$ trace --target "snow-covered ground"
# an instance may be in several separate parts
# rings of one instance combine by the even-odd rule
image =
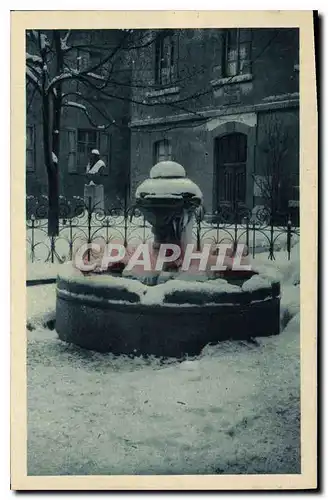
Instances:
[[[300,473],[300,421],[299,398],[300,394],[299,309],[299,269],[298,246],[295,246],[290,263],[282,251],[272,263],[264,254],[256,258],[256,265],[270,275],[278,276],[282,281],[281,321],[283,331],[279,336],[256,339],[255,343],[235,342],[222,342],[215,346],[206,346],[199,356],[181,361],[170,359],[116,357],[84,350],[61,342],[54,333],[43,325],[54,318],[55,302],[55,285],[34,286],[27,289],[28,329],[28,473],[35,475],[140,474],[283,473]]]

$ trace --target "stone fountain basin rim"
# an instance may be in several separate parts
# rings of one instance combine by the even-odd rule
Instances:
[[[137,309],[144,313],[165,312],[170,308],[170,313],[177,314],[185,312],[198,314],[205,310],[209,313],[214,312],[222,308],[236,308],[248,310],[251,307],[264,302],[280,299],[280,295],[269,295],[262,299],[256,299],[245,302],[240,301],[232,302],[217,302],[219,303],[209,302],[204,304],[190,303],[180,303],[166,302],[159,304],[151,303],[147,304],[139,302],[132,302],[121,300],[109,299],[101,298],[95,295],[89,294],[80,294],[66,290],[57,288],[57,297],[69,301],[84,303],[91,307],[106,309],[118,310],[126,312],[133,312]]]

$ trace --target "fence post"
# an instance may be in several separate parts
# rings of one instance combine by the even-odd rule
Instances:
[[[268,258],[271,260],[275,260],[274,253],[274,224],[272,212],[271,211],[270,218],[270,239],[269,250],[269,254]]]
[[[233,256],[235,256],[237,248],[238,236],[238,220],[239,222],[238,206],[237,201],[235,201],[234,204],[234,230],[233,249]]]
[[[253,221],[252,228],[253,233],[252,244],[252,254],[253,258],[255,258],[255,254],[256,238],[256,225],[255,221]]]
[[[110,244],[109,243],[109,220],[110,219],[106,218],[106,245]]]
[[[88,208],[87,206],[88,214],[88,239],[87,244],[88,242],[88,248],[91,243],[91,225],[92,211],[92,207],[91,205],[92,199],[90,195],[88,198]],[[88,262],[90,262],[91,252],[89,247],[87,253]]]
[[[54,263],[55,247],[55,237],[53,236],[51,236],[51,240],[50,244],[51,246],[50,251],[51,259],[51,263]]]
[[[34,262],[34,258],[35,254],[34,254],[35,236],[34,232],[35,230],[35,218],[33,214],[31,215],[32,229],[31,246],[31,251],[32,263]]]
[[[128,224],[128,206],[127,193],[127,189],[126,187],[124,194],[124,247],[127,248],[127,242]]]
[[[292,233],[291,229],[292,223],[290,217],[288,218],[287,227],[287,244],[288,260],[290,260],[291,252],[291,241]]]
[[[247,217],[246,222],[246,243],[247,251],[247,255],[249,255],[249,220]]]
[[[69,257],[71,261],[73,257],[73,242],[72,225],[72,220],[70,217],[69,222]]]
[[[197,247],[197,251],[200,251],[201,249],[201,222],[200,217],[197,217],[196,220],[196,229]]]

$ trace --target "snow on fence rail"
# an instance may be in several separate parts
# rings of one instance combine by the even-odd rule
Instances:
[[[27,260],[31,262],[57,262],[61,263],[72,259],[75,252],[82,244],[102,241],[107,244],[114,240],[122,242],[125,246],[144,243],[152,239],[151,227],[136,208],[124,202],[115,207],[105,203],[106,210],[100,209],[96,206],[91,206],[91,201],[86,205],[82,199],[77,197],[70,201],[60,197],[60,214],[59,233],[57,237],[48,237],[47,232],[47,200],[45,196],[40,199],[28,196],[26,210],[26,244]],[[291,249],[299,240],[299,228],[293,224],[289,214],[276,214],[272,218],[266,208],[254,215],[244,207],[232,210],[226,207],[221,207],[214,214],[207,214],[203,220],[196,220],[193,231],[197,249],[201,249],[204,243],[210,243],[214,245],[229,244],[234,248],[240,243],[245,244],[250,254],[254,257],[259,253],[267,252],[269,259],[273,260],[277,251],[286,250],[286,258],[290,259]]]

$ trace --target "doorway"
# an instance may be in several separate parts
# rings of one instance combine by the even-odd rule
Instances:
[[[221,207],[225,207],[233,212],[241,206],[246,207],[246,175],[247,153],[247,135],[242,133],[237,132],[218,137],[215,142],[215,180],[215,196],[217,208]]]

